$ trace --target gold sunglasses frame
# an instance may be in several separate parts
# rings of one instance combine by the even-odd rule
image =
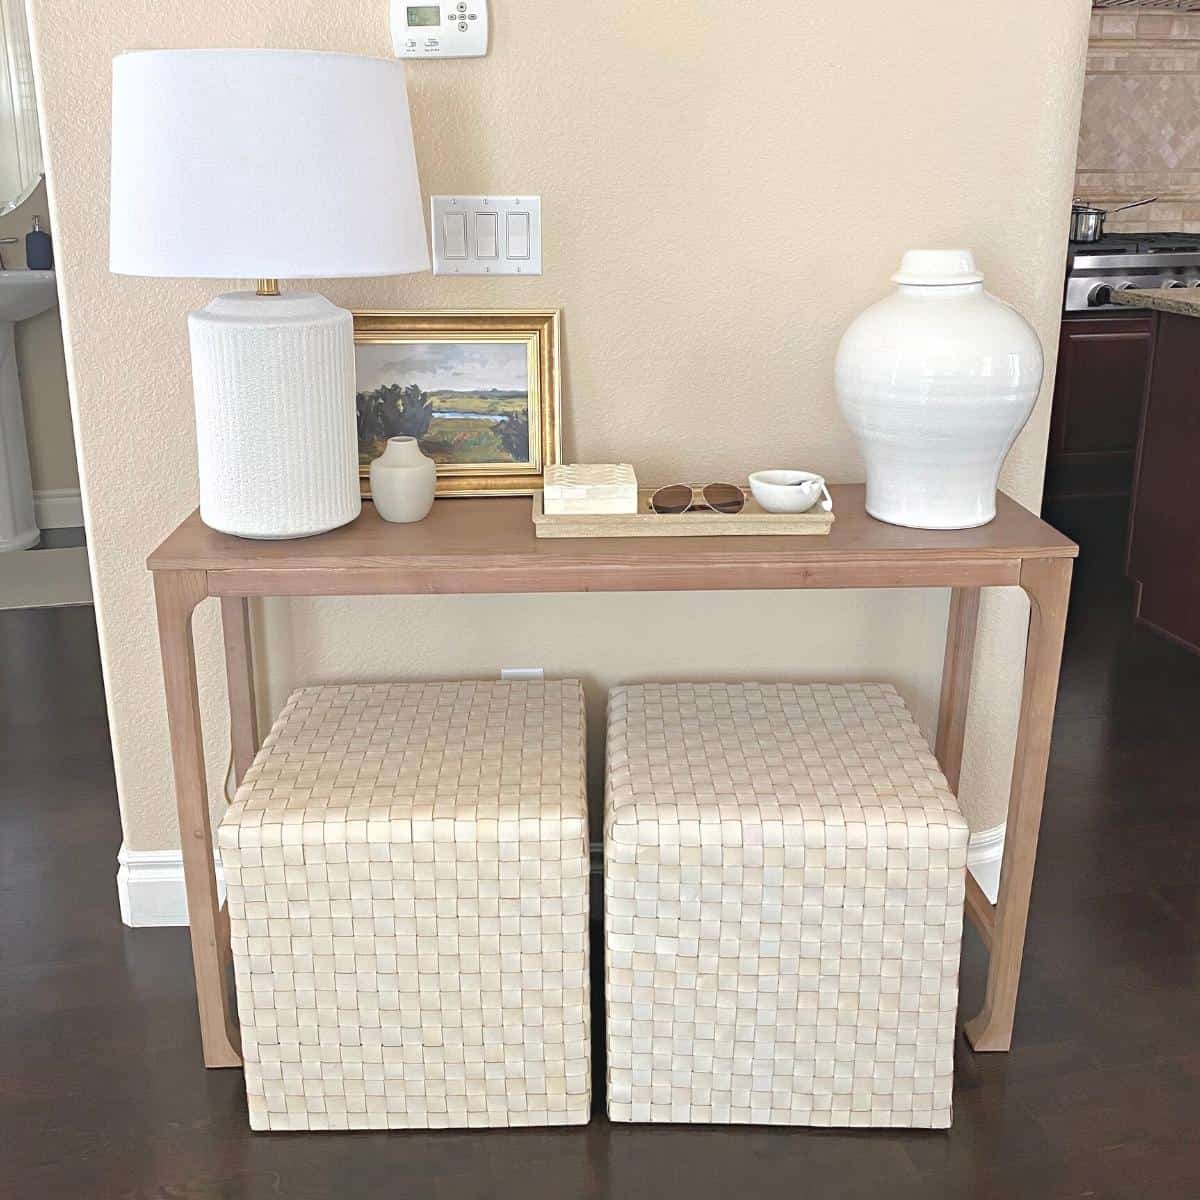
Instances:
[[[690,512],[707,510],[722,515],[732,516],[740,514],[745,508],[748,499],[746,489],[731,483],[720,481],[714,481],[701,485],[694,485],[682,483],[674,483],[655,488],[648,498],[649,510],[656,515],[683,515]],[[704,493],[707,489],[713,487],[726,487],[734,489],[742,498],[740,506],[732,512],[717,506],[708,500]],[[691,499],[686,508],[663,511],[656,507],[655,500],[662,493],[675,488],[688,488],[691,492]]]

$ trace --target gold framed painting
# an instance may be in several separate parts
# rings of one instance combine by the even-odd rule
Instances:
[[[384,449],[388,437],[416,436],[423,452],[437,463],[439,496],[522,495],[541,489],[544,467],[561,462],[559,340],[559,310],[475,310],[411,311],[370,310],[354,312],[358,441],[363,495],[369,495],[369,465]]]

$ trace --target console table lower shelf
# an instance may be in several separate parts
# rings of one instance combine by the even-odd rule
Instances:
[[[464,594],[947,587],[951,597],[935,755],[952,788],[959,783],[981,588],[1019,587],[1030,600],[1030,623],[999,892],[994,906],[967,874],[967,914],[990,954],[983,1010],[966,1024],[965,1034],[976,1051],[1007,1051],[1011,1042],[1056,699],[1075,545],[1003,494],[995,522],[975,530],[923,531],[885,525],[866,515],[862,485],[831,487],[837,521],[826,537],[536,539],[527,497],[438,500],[430,517],[415,526],[388,525],[368,503],[356,522],[326,535],[294,541],[256,543],[205,528],[194,512],[148,558],[154,581],[204,1059],[209,1068],[242,1065],[229,977],[230,949],[228,919],[217,892],[192,626],[194,609],[207,597],[219,598],[222,613],[235,778],[240,782],[258,750],[248,601],[265,596]]]

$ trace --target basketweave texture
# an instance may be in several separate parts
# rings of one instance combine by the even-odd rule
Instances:
[[[608,1107],[612,1120],[834,1126],[949,1127],[968,827],[926,743],[895,690],[888,685],[746,685],[646,685],[616,689],[610,697],[605,822],[605,892]]]
[[[220,824],[218,837],[226,879],[251,1128],[277,1130],[473,1127],[586,1123],[590,1113],[590,1023],[588,957],[588,864],[583,699],[578,682],[319,686],[293,693]]]

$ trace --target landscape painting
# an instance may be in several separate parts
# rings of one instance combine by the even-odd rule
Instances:
[[[390,437],[413,437],[438,467],[439,494],[525,494],[539,487],[543,466],[558,460],[557,312],[507,312],[375,312],[355,314],[356,408],[360,472],[367,486],[370,463],[383,452]]]
[[[360,462],[365,465],[382,452],[389,437],[410,436],[417,438],[424,453],[440,465],[530,465],[530,395],[527,345],[523,342],[428,342],[382,345],[360,345],[357,350],[357,410]]]

